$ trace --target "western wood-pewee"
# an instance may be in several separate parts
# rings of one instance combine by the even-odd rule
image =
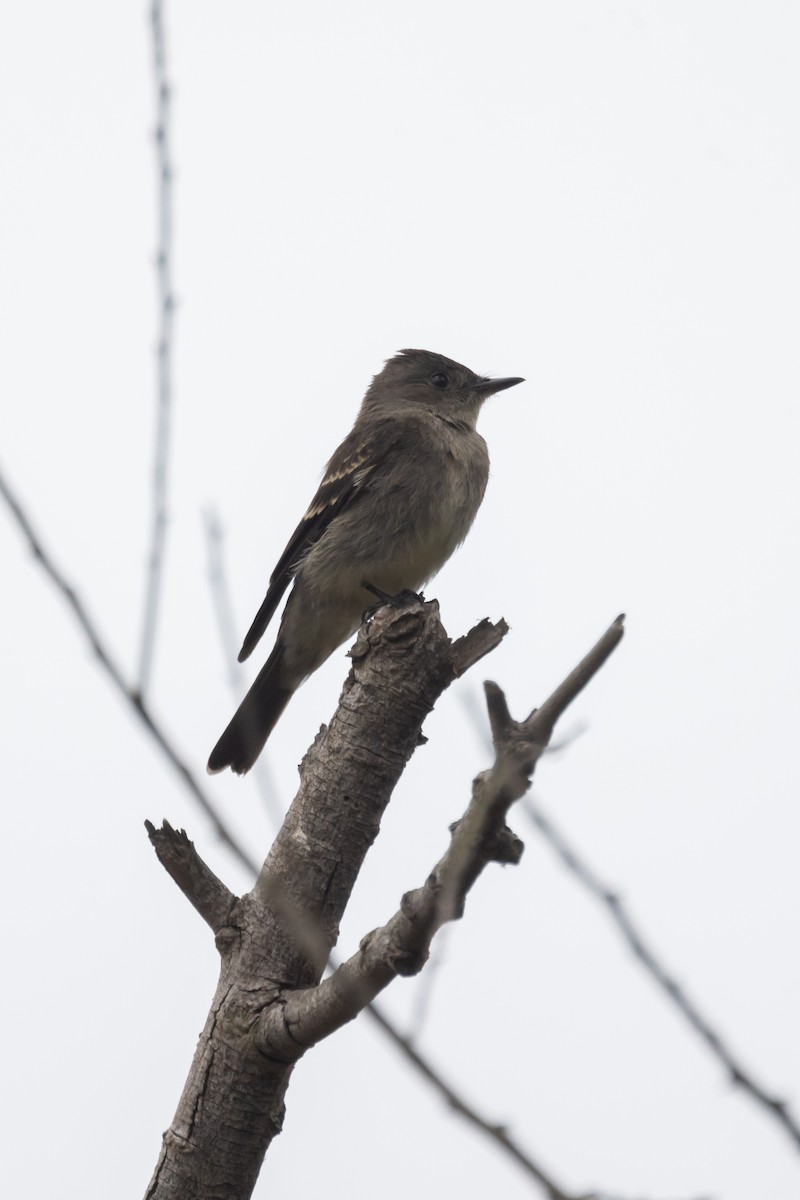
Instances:
[[[377,592],[392,596],[406,589],[416,591],[437,572],[467,534],[483,498],[489,471],[488,448],[476,429],[478,412],[487,396],[524,381],[517,377],[490,380],[443,356],[424,350],[405,350],[388,360],[367,391],[352,431],[333,454],[312,504],[293,534],[270,579],[267,593],[237,657],[244,662],[259,641],[287,588],[293,583],[274,649],[208,759],[209,773],[229,767],[241,775],[251,768],[295,689],[343,642],[354,633]]]

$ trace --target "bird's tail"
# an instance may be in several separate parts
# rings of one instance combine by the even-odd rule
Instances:
[[[295,689],[284,686],[281,681],[281,662],[283,655],[283,646],[276,646],[212,751],[207,766],[208,773],[216,773],[230,767],[238,774],[245,774],[254,764]]]

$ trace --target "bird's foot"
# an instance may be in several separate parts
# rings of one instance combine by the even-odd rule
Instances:
[[[367,608],[363,614],[363,621],[370,620],[377,610],[384,605],[389,605],[395,607],[403,607],[424,601],[423,593],[417,593],[410,589],[404,589],[395,595],[390,595],[374,585],[363,580],[362,585],[365,590],[373,594],[377,599],[378,603]]]

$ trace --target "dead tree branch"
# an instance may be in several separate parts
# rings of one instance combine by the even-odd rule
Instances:
[[[222,958],[220,981],[176,1115],[165,1135],[160,1156],[148,1193],[149,1200],[192,1196],[203,1200],[224,1191],[246,1198],[252,1191],[267,1147],[282,1126],[284,1094],[297,1056],[271,1053],[258,1033],[265,1011],[284,1004],[286,994],[318,985],[352,888],[395,785],[420,739],[421,725],[441,693],[458,674],[504,637],[504,622],[490,634],[485,623],[454,648],[438,619],[438,604],[416,601],[407,607],[383,607],[361,630],[351,655],[353,664],[331,725],[321,731],[302,763],[300,788],[252,891],[232,904],[225,926],[217,930],[216,942]],[[319,932],[314,946],[298,944],[296,918]],[[293,918],[287,921],[271,907],[275,894],[289,898]],[[199,878],[208,887],[205,872],[181,870],[182,887]],[[198,908],[203,899],[191,897]]]
[[[286,1059],[293,1053],[297,1056],[356,1016],[395,976],[417,974],[427,959],[432,938],[445,922],[461,918],[468,892],[488,863],[518,864],[524,845],[504,823],[510,806],[527,792],[536,762],[548,745],[555,724],[571,701],[601,667],[623,636],[623,617],[619,618],[544,704],[521,723],[511,719],[503,692],[494,682],[485,684],[495,755],[493,766],[474,780],[472,799],[463,817],[453,826],[450,846],[421,887],[404,895],[400,909],[387,924],[364,937],[358,951],[317,987],[287,995],[282,1006],[263,1013],[260,1032],[266,1053]]]
[[[423,720],[448,684],[502,638],[506,627],[484,623],[454,644],[445,636],[435,603],[417,601],[403,608],[383,607],[361,630],[351,656],[354,664],[330,727],[323,729],[301,764],[301,786],[252,891],[234,902],[216,940],[223,960],[219,985],[175,1119],[167,1132],[148,1197],[211,1196],[208,1163],[215,1162],[214,1179],[239,1196],[249,1195],[270,1142],[282,1126],[284,1094],[294,1065],[307,1048],[357,1014],[394,975],[419,970],[437,927],[461,913],[466,893],[488,861],[518,861],[522,846],[503,824],[508,807],[528,788],[530,775],[562,710],[603,662],[623,634],[619,620],[537,714],[520,723],[512,721],[499,688],[488,685],[496,759],[493,768],[477,779],[472,802],[453,832],[452,844],[424,886],[405,897],[400,912],[382,929],[364,940],[358,953],[320,983],[349,895],[395,785],[419,740]],[[318,929],[318,945],[298,946],[295,921],[285,921],[271,906],[275,885],[304,924]],[[554,1200],[567,1200],[567,1194],[531,1163],[526,1167]],[[189,876],[209,886],[204,872],[181,870],[181,887]],[[225,1142],[224,1169],[214,1148]],[[189,1129],[193,1154],[184,1154]]]
[[[210,927],[215,934],[226,925],[236,898],[202,860],[184,831],[176,831],[164,820],[161,829],[156,829],[151,822],[145,821],[148,835],[160,862]]]

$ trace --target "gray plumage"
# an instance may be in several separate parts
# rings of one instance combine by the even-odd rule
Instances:
[[[407,588],[417,592],[440,568],[466,536],[482,500],[488,479],[489,461],[486,444],[475,428],[480,407],[488,395],[523,381],[519,378],[487,379],[436,353],[408,349],[388,360],[367,391],[353,429],[332,456],[317,493],[273,572],[264,601],[245,639],[238,659],[247,658],[261,637],[289,585],[294,582],[273,651],[209,758],[208,769],[212,774],[229,766],[239,774],[251,768],[293,692],[339,645],[353,635],[374,598],[364,585],[369,584],[392,597]]]

